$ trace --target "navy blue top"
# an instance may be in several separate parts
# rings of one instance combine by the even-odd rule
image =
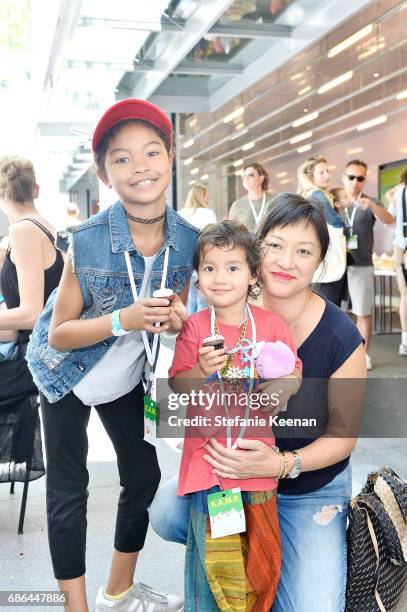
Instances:
[[[308,337],[298,349],[298,355],[303,365],[303,383],[299,393],[289,401],[287,412],[279,414],[281,418],[317,418],[318,431],[314,428],[309,429],[309,436],[305,427],[296,430],[301,437],[291,437],[295,431],[291,428],[275,428],[276,443],[280,450],[294,450],[308,445],[323,434],[328,418],[328,407],[327,388],[329,376],[336,372],[363,341],[362,337],[354,324],[348,316],[330,301],[326,301],[325,310],[318,324]],[[283,479],[279,481],[279,492],[286,494],[300,494],[317,490],[329,483],[333,478],[345,468],[349,461],[349,457],[340,462],[322,469],[301,473],[297,479]],[[348,385],[347,380],[337,384]]]

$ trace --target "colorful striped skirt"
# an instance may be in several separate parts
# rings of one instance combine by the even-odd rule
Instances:
[[[232,612],[269,612],[275,598],[281,570],[281,547],[278,520],[276,490],[263,492],[242,492],[242,497],[246,521],[246,532],[213,539],[211,537],[207,500],[209,494],[220,490],[218,486],[209,490],[190,494],[191,498],[191,509],[185,563],[185,612],[210,612],[218,610],[224,610]]]

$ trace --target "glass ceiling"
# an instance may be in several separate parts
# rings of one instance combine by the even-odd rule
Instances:
[[[58,139],[68,135],[72,144],[73,129],[83,134],[90,133],[101,110],[117,99],[136,97],[148,99],[162,106],[167,112],[186,113],[208,113],[224,107],[226,113],[233,111],[228,104],[239,96],[244,100],[255,85],[269,75],[271,79],[278,78],[278,70],[291,58],[290,66],[297,55],[356,11],[373,3],[366,0],[353,0],[352,4],[339,0],[155,0],[143,3],[138,0],[74,0],[53,2],[57,16],[55,22],[48,18],[50,0],[31,0],[37,12],[37,24],[49,23],[48,30],[41,34],[49,40],[47,52],[43,52],[40,84],[42,88],[41,117],[38,124],[40,134]],[[30,0],[2,0],[2,3],[19,4]],[[301,82],[311,74],[298,81],[298,90],[310,86]],[[214,157],[222,155],[222,151],[214,152]]]

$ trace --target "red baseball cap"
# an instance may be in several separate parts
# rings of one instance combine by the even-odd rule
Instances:
[[[92,150],[95,152],[106,132],[113,126],[122,121],[130,119],[139,119],[148,122],[162,131],[166,136],[171,147],[172,145],[172,126],[171,122],[165,113],[160,108],[149,102],[141,99],[129,98],[120,101],[111,106],[104,114],[99,121],[94,131],[92,141]]]

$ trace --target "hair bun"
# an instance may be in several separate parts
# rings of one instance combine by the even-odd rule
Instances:
[[[14,180],[19,176],[21,168],[14,162],[10,162],[6,168],[5,167],[4,172],[6,175],[8,180]]]

